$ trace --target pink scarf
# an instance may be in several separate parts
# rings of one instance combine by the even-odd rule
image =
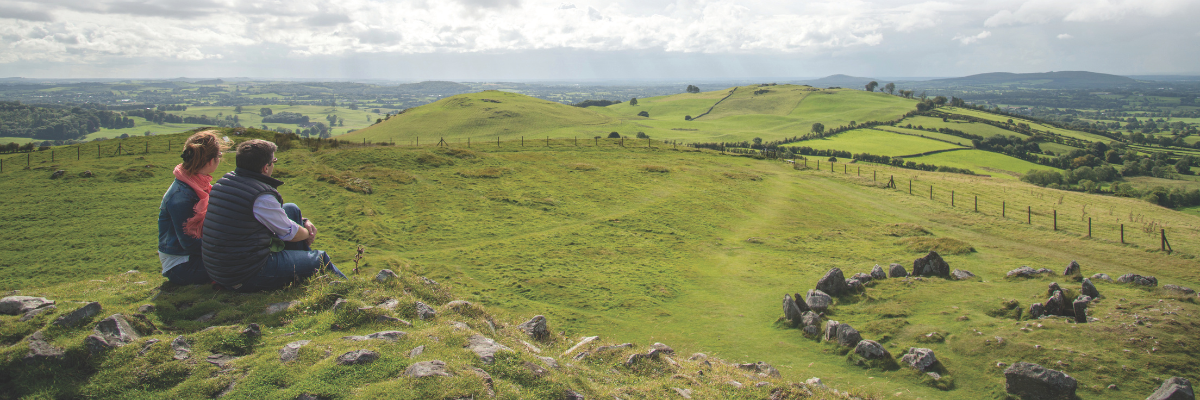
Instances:
[[[184,232],[189,236],[196,238],[202,238],[203,223],[209,202],[209,195],[212,185],[211,186],[212,177],[208,175],[194,174],[186,172],[182,167],[181,163],[174,168],[174,174],[176,178],[191,187],[200,200],[193,206],[194,216],[188,219],[184,225]]]

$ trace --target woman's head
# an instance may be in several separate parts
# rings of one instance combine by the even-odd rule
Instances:
[[[188,138],[185,144],[181,158],[183,159],[182,168],[189,173],[195,174],[210,173],[215,169],[215,163],[219,163],[222,151],[226,150],[228,147],[217,135],[216,130],[205,130],[197,133]]]

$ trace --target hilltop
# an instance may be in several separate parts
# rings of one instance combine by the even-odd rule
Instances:
[[[1189,328],[1200,314],[1195,295],[1164,289],[1164,284],[1199,287],[1200,219],[1139,200],[1047,189],[999,177],[987,178],[818,159],[792,163],[654,143],[649,147],[607,139],[579,143],[563,139],[522,147],[517,140],[475,147],[360,146],[312,142],[251,130],[230,138],[268,137],[292,149],[278,153],[282,197],[300,204],[324,234],[318,242],[345,271],[357,245],[367,246],[365,273],[342,284],[324,281],[278,293],[248,296],[214,294],[206,288],[164,289],[155,313],[143,313],[164,332],[145,357],[171,357],[165,343],[180,334],[197,340],[192,356],[202,358],[212,353],[248,355],[224,375],[202,361],[175,379],[137,355],[147,342],[117,350],[71,376],[81,394],[92,393],[217,393],[237,378],[232,394],[251,397],[259,390],[286,389],[281,396],[294,396],[319,384],[366,388],[329,397],[431,391],[395,377],[408,363],[402,354],[423,343],[454,368],[461,386],[438,386],[438,395],[483,389],[463,371],[481,367],[503,388],[579,388],[589,381],[599,396],[627,385],[669,398],[694,369],[676,357],[684,369],[644,379],[604,374],[622,358],[662,341],[681,354],[702,353],[735,363],[766,361],[792,382],[818,377],[835,389],[888,398],[1004,398],[1003,365],[1025,360],[1068,373],[1079,381],[1081,397],[1118,399],[1147,395],[1170,375],[1197,378],[1187,364],[1197,343]],[[13,168],[25,155],[6,155],[0,187],[7,195],[0,217],[5,221],[2,286],[27,294],[61,301],[61,311],[31,322],[0,316],[9,345],[4,351],[13,369],[28,349],[28,335],[81,301],[103,301],[111,312],[131,313],[151,299],[158,284],[153,218],[177,155],[165,151],[165,140],[182,141],[182,134],[124,140],[126,148],[153,150],[141,154],[63,159],[71,148],[59,148],[55,162],[44,152],[31,154],[31,169]],[[808,337],[783,318],[782,295],[806,292],[835,266],[849,276],[896,262],[907,268],[933,248],[952,268],[971,271],[977,278],[877,279],[858,292],[834,296],[824,319],[849,324],[897,358],[911,346],[933,349],[944,368],[936,382],[910,369],[858,363],[846,347]],[[633,343],[637,345],[582,371],[544,381],[474,363],[472,353],[460,347],[477,332],[519,352],[512,364],[539,363],[512,328],[492,332],[485,315],[506,327],[544,314],[557,335],[553,346],[530,342],[547,354],[559,354],[583,336],[598,335],[608,344]],[[399,308],[394,316],[414,323],[401,345],[367,342],[384,350],[380,372],[361,375],[333,364],[336,357],[356,345],[340,338],[394,328],[364,322],[352,313],[328,312],[335,295],[351,300],[353,308],[377,305],[386,297],[433,305],[443,317],[421,323]],[[1088,308],[1095,321],[1081,324],[1057,317],[1031,319],[1026,309],[1047,299],[1047,286],[1054,281],[1074,297],[1081,283],[1059,272],[1074,259],[1085,277],[1132,273],[1157,277],[1153,288],[1091,279],[1103,297]],[[69,349],[71,360],[82,360],[87,327],[52,332],[50,344]],[[299,339],[314,341],[301,351],[304,368],[293,370],[276,365],[278,347]],[[295,299],[302,306],[281,318],[260,314],[266,305]],[[402,274],[396,286],[377,285],[369,279],[384,267]],[[265,326],[261,342],[243,342],[237,334],[250,322]],[[1027,278],[1006,278],[1007,273],[1024,265],[1055,271]],[[761,399],[762,392],[723,392],[715,377],[713,387],[700,380],[695,393],[743,393]],[[482,307],[486,314],[447,311],[456,298]],[[39,389],[47,387],[42,377],[6,374]],[[422,276],[454,290],[425,292]],[[1159,251],[1159,229],[1165,229],[1173,252]],[[454,332],[451,321],[464,322],[470,329]],[[96,226],[113,234],[90,235]],[[58,179],[47,179],[58,169],[67,171]],[[214,320],[196,321],[218,309]],[[354,325],[334,332],[343,321]]]

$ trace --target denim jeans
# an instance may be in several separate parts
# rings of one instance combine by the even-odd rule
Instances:
[[[196,254],[190,256],[188,261],[173,267],[161,275],[168,279],[170,283],[181,286],[190,285],[200,285],[209,284],[213,282],[209,276],[200,255]]]
[[[314,275],[325,268],[342,278],[347,278],[331,261],[326,252],[312,249],[305,240],[298,242],[287,242],[283,251],[272,253],[263,267],[256,276],[248,279],[239,286],[231,289],[240,292],[252,292],[276,290]],[[302,215],[299,207],[292,203],[287,203],[282,206],[289,219],[299,224],[302,220]]]

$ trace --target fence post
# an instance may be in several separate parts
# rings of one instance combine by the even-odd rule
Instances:
[[[912,195],[912,181],[910,178],[909,183],[909,195]]]
[[[845,165],[844,163],[844,174],[848,174],[848,165]]]
[[[1123,230],[1124,224],[1120,224],[1120,243],[1124,244],[1125,243],[1124,238],[1124,228]]]
[[[951,192],[951,206],[954,207],[955,203],[955,192],[953,189]]]
[[[32,150],[29,152],[27,152],[27,168],[31,166],[31,156]]]
[[[77,146],[77,161],[80,160],[81,156],[81,147],[83,146]]]
[[[1027,206],[1027,224],[1031,224],[1031,206]]]
[[[1057,231],[1057,214],[1056,210],[1053,210],[1053,230]]]
[[[1006,201],[1002,201],[1002,218],[1005,217],[1006,217]]]
[[[647,140],[648,148],[651,148],[651,140],[648,136]]]
[[[820,170],[820,161],[819,159],[815,161],[817,161],[817,164],[816,169]]]
[[[149,139],[147,139],[147,141],[145,145],[145,153],[149,154],[148,146],[149,148]]]
[[[52,154],[51,161],[54,162],[55,160],[55,150],[52,149],[51,156]]]
[[[1161,251],[1166,251],[1165,229],[1161,229],[1160,232],[1161,237],[1160,248]]]
[[[977,212],[978,212],[978,197],[976,194],[974,197],[974,211]]]
[[[521,146],[524,147],[524,139],[522,135],[521,140]]]
[[[1087,237],[1091,238],[1092,236],[1092,218],[1090,217],[1088,217],[1088,235]]]
[[[873,171],[873,181],[876,181],[877,179],[877,172]]]
[[[930,200],[934,200],[933,193],[934,188],[931,184],[930,191]]]
[[[546,146],[549,147],[550,147],[549,138],[547,135],[546,140]]]
[[[500,137],[497,137],[497,147],[500,147]]]
[[[861,166],[856,167],[858,168],[857,175],[860,176],[861,176]]]

